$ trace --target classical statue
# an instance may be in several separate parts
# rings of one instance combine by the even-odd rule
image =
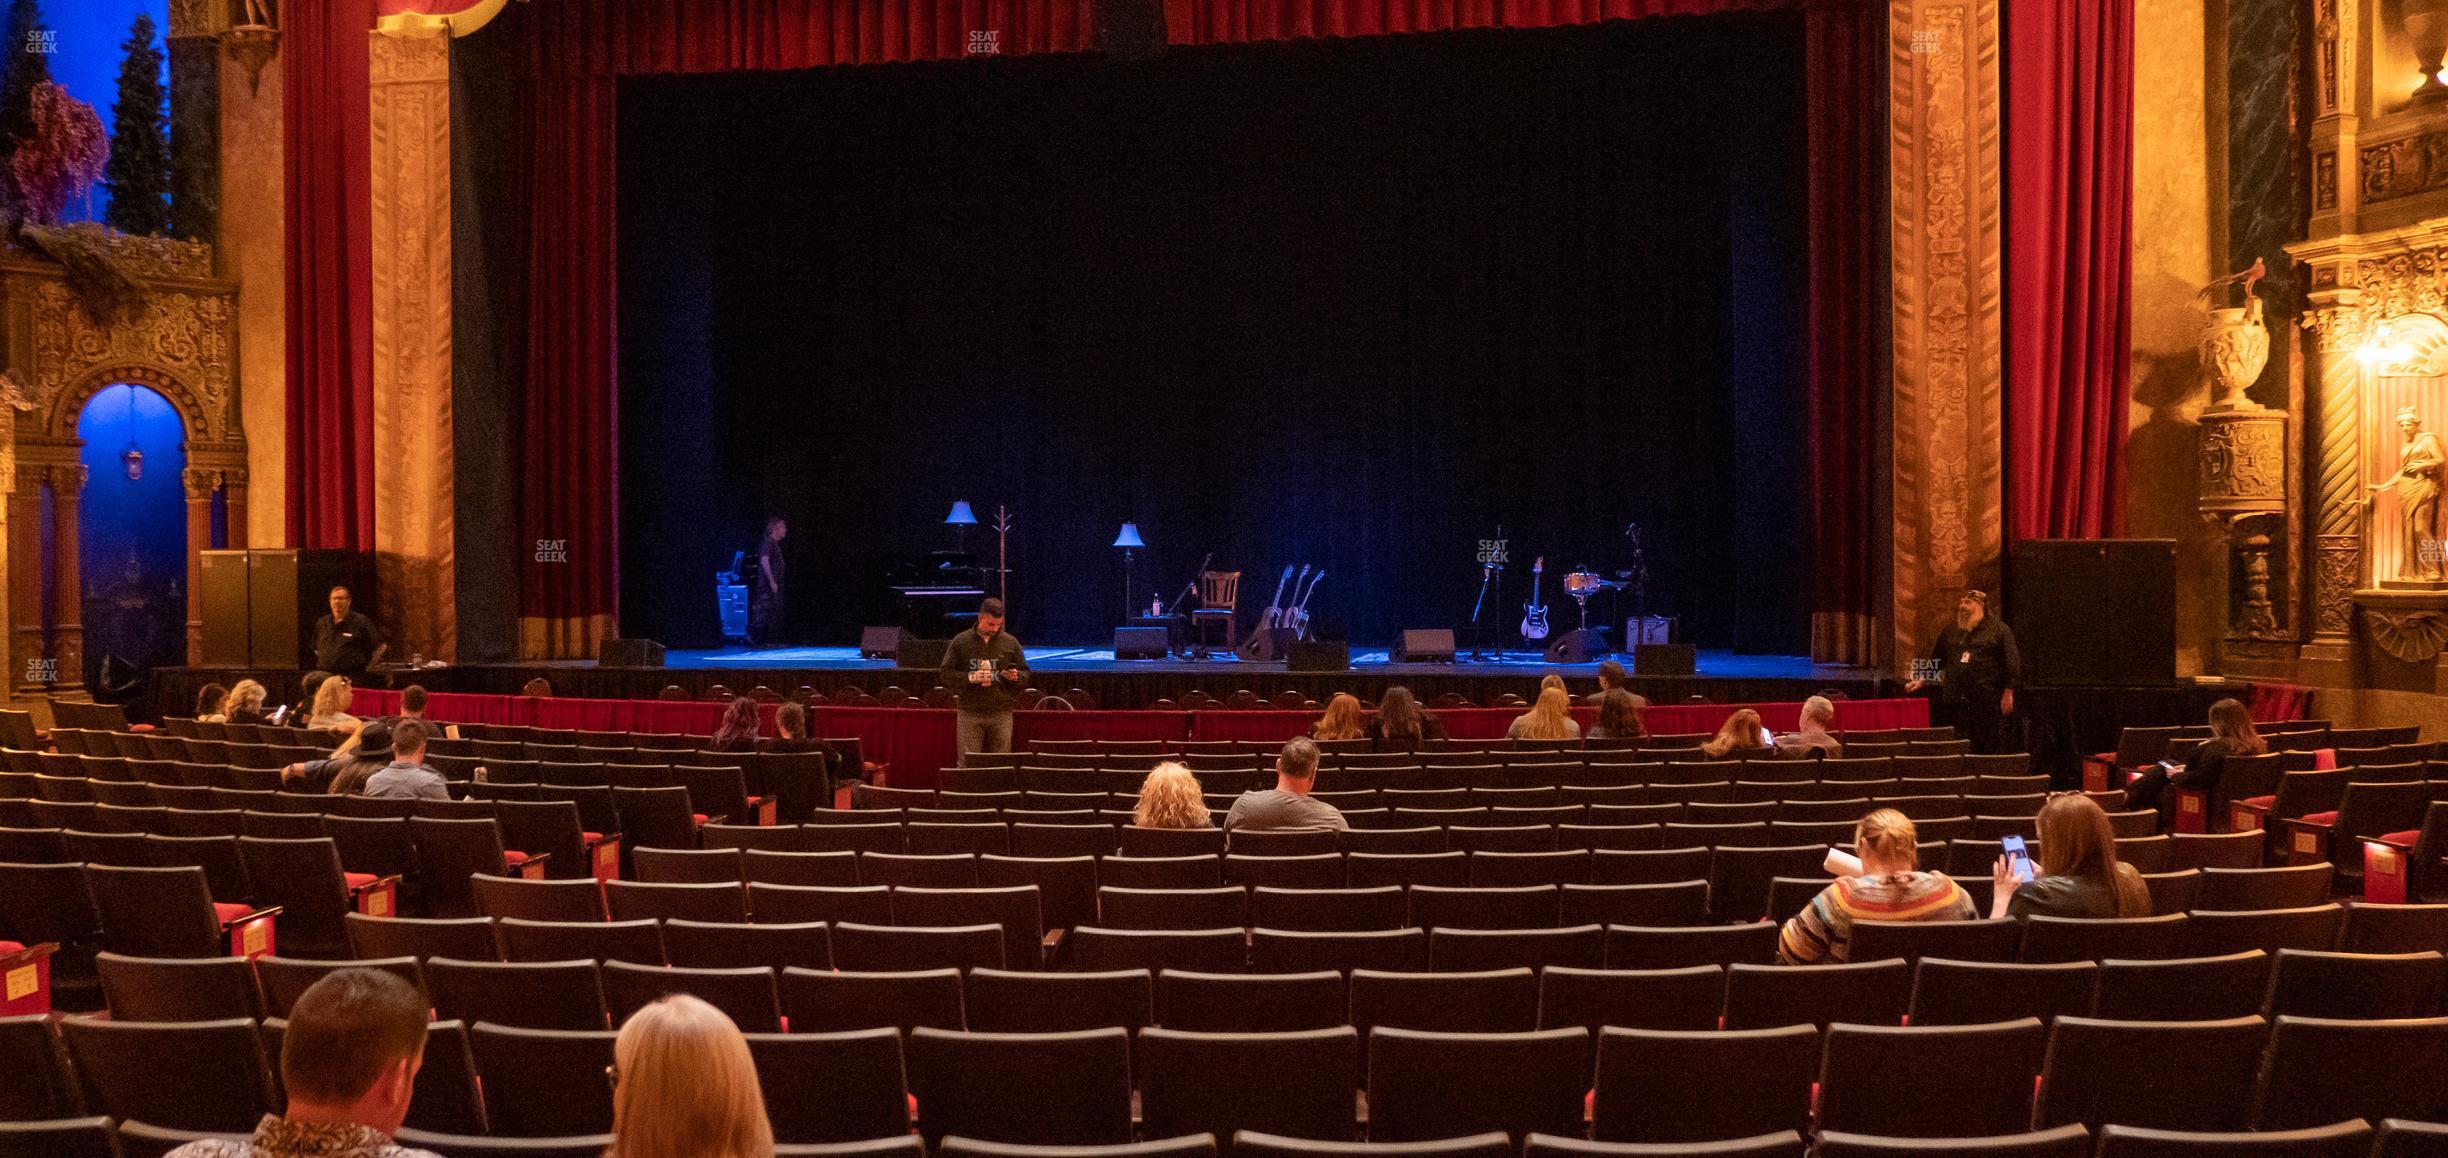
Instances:
[[[2437,522],[2443,465],[2448,463],[2448,454],[2437,435],[2422,430],[2422,419],[2413,407],[2399,409],[2395,420],[2402,436],[2402,450],[2398,470],[2388,479],[2368,486],[2371,493],[2392,488],[2400,506],[2402,545],[2397,578],[2437,581],[2442,578],[2441,548]]]

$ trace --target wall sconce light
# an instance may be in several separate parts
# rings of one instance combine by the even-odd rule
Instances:
[[[2382,372],[2402,365],[2412,354],[2402,343],[2392,323],[2384,321],[2376,327],[2371,337],[2356,352],[2356,357],[2372,372]]]

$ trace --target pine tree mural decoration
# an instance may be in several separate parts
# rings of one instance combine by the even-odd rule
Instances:
[[[113,114],[111,149],[104,180],[110,195],[105,221],[125,233],[143,235],[166,233],[169,227],[170,163],[165,95],[161,81],[162,57],[150,15],[141,12],[136,15],[125,43]]]

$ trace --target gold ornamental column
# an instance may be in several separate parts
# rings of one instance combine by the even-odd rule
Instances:
[[[48,682],[40,680],[35,659],[47,656],[42,621],[42,494],[46,472],[36,466],[13,466],[7,495],[8,575],[10,644],[8,682],[21,693],[41,694],[51,690]],[[12,445],[9,457],[16,456]]]
[[[386,625],[392,657],[450,657],[455,653],[454,506],[452,419],[452,298],[449,28],[396,22],[371,37],[372,248],[374,432],[378,619]]]
[[[201,552],[210,547],[212,498],[219,482],[219,473],[209,468],[187,467],[182,478],[186,503],[186,588],[187,592],[186,653],[190,664],[202,663],[202,611]]]
[[[1966,586],[1995,591],[2002,552],[2001,194],[1999,0],[1890,0],[1890,124],[1894,623],[1899,668],[1924,652]]]
[[[81,540],[80,517],[82,493],[88,481],[88,469],[78,462],[51,467],[52,503],[55,523],[53,539],[58,553],[55,596],[57,608],[52,655],[56,662],[52,687],[60,692],[82,689],[83,655]]]

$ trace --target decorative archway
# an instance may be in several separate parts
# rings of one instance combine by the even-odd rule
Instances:
[[[0,349],[7,357],[0,379],[0,494],[5,494],[5,532],[0,538],[9,577],[5,592],[9,678],[20,693],[68,692],[81,686],[84,654],[78,526],[86,475],[76,423],[88,399],[109,385],[132,382],[160,393],[179,415],[187,462],[182,480],[186,503],[187,659],[194,662],[200,645],[200,551],[211,546],[211,510],[216,495],[227,503],[230,546],[244,546],[246,450],[234,373],[235,283],[213,277],[210,247],[171,239],[113,236],[113,258],[147,290],[132,316],[111,325],[98,322],[76,296],[60,267],[19,254],[0,255]]]

